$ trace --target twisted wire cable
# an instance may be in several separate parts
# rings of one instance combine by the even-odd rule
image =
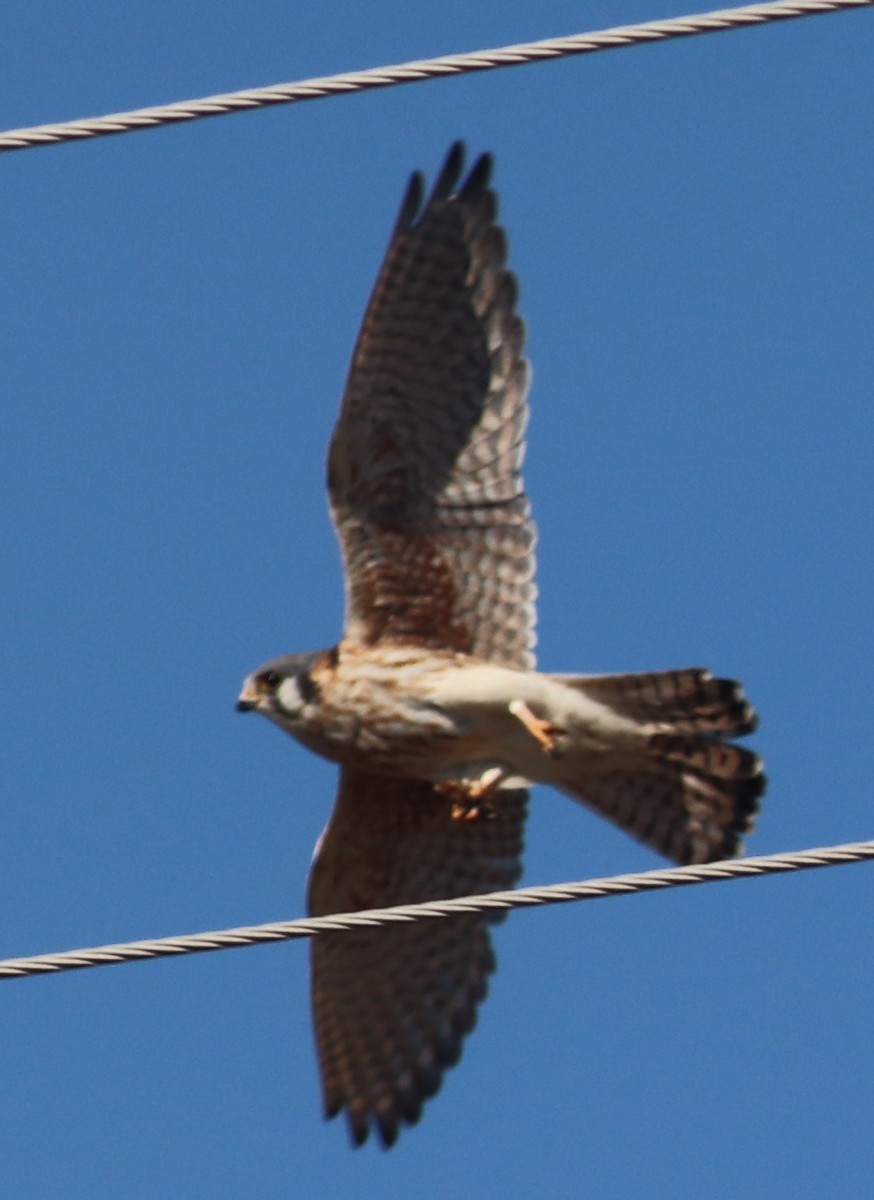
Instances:
[[[105,945],[98,947],[0,961],[0,979],[49,974],[70,970],[312,937],[328,932],[346,932],[361,928],[432,919],[446,919],[458,915],[597,899],[689,885],[797,871],[874,859],[874,839],[822,848],[649,871],[552,885],[497,892],[415,904],[228,929],[221,931]]]
[[[233,112],[415,82],[435,78],[513,66],[634,45],[766,24],[772,22],[872,6],[874,0],[776,0],[770,3],[754,4],[582,33],[575,35],[447,56],[223,94],[91,118],[10,130],[0,133],[0,152],[93,138],[183,122]]]

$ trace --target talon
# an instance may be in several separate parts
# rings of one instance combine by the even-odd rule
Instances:
[[[479,780],[471,781],[449,780],[437,784],[434,789],[440,794],[452,799],[451,818],[458,821],[474,821],[482,819],[493,819],[497,814],[491,797],[504,776],[503,770],[497,766],[486,771]]]
[[[523,700],[514,700],[509,705],[509,711],[519,721],[550,757],[560,757],[561,751],[556,744],[556,735],[561,735],[565,731],[548,720],[537,717]]]
[[[489,820],[494,819],[497,815],[493,804],[489,799],[478,801],[471,799],[454,802],[451,811],[451,818],[456,821],[474,822],[485,819]]]

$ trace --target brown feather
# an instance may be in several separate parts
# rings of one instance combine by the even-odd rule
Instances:
[[[462,1038],[473,1026],[495,962],[487,926],[498,917],[468,916],[319,937],[311,945],[313,1010],[326,1113],[331,1117],[345,1108],[354,1142],[361,1144],[374,1124],[384,1145],[393,1143],[401,1125],[417,1121],[423,1101],[438,1091],[443,1071],[460,1057]],[[492,819],[466,822],[451,819],[451,801],[423,782],[396,780],[343,769],[335,808],[316,853],[309,886],[309,911],[314,915],[409,903],[511,887],[519,877],[527,796],[523,790],[501,790]]]
[[[340,414],[329,451],[328,482],[332,511],[345,561],[347,588],[346,639],[371,644],[382,640],[453,648],[511,666],[533,666],[534,616],[533,551],[535,532],[520,473],[527,408],[528,366],[522,355],[525,328],[515,311],[517,287],[506,266],[506,238],[495,222],[498,201],[488,186],[490,158],[482,156],[453,196],[463,163],[460,148],[454,146],[424,210],[417,212],[418,183],[411,184],[369,303],[354,352]]]

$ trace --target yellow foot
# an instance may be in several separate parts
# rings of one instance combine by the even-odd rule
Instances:
[[[556,735],[561,735],[565,731],[547,720],[538,717],[533,713],[525,702],[521,700],[514,700],[509,705],[509,712],[518,719],[525,728],[538,743],[546,754],[552,757],[560,757],[561,752],[556,743]]]
[[[482,819],[494,819],[496,812],[492,798],[495,790],[504,777],[504,773],[501,768],[495,767],[485,772],[479,780],[473,781],[450,780],[438,783],[435,788],[438,793],[452,799],[451,818],[458,821],[476,821]]]

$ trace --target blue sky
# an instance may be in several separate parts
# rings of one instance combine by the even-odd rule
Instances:
[[[772,779],[751,853],[796,849],[874,836],[872,803],[871,373],[874,12],[864,11],[4,156],[4,367],[0,431],[2,846],[0,953],[9,956],[299,916],[311,850],[333,799],[333,769],[232,707],[243,675],[269,655],[332,643],[341,623],[341,576],[324,502],[323,458],[358,323],[410,169],[436,170],[453,138],[492,152],[535,371],[526,477],[540,527],[540,660],[546,670],[611,671],[703,664],[744,681],[763,718],[756,740]],[[391,1154],[350,1150],[341,1125],[322,1125],[309,1027],[305,947],[302,943],[0,984],[3,1078],[0,1138],[5,1194],[16,1197],[410,1196],[795,1197],[862,1194],[870,1174],[872,937],[870,866],[517,914],[496,934],[500,968],[474,1037],[423,1121]],[[687,12],[675,1],[330,4],[5,2],[0,83],[5,128]],[[657,866],[656,857],[564,799],[535,793],[524,880],[545,883]]]

